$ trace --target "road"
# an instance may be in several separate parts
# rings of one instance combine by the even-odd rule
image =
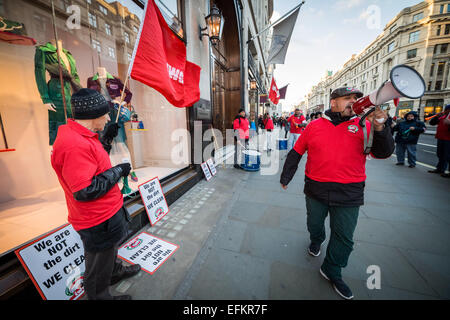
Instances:
[[[437,163],[436,148],[437,142],[434,136],[435,135],[421,134],[417,146],[417,161],[421,163],[426,164],[435,168]]]

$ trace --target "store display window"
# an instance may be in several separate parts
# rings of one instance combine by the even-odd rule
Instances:
[[[126,182],[131,193],[137,191],[138,185],[157,176],[162,179],[190,165],[187,109],[175,108],[157,91],[132,79],[126,81],[128,70],[144,10],[130,0],[111,1],[99,0],[0,0],[0,117],[1,121],[0,160],[1,189],[0,196],[0,256],[37,237],[68,222],[64,194],[50,163],[50,154],[59,128],[72,116],[70,96],[80,88],[87,87],[100,91],[110,103],[110,116],[113,121],[117,120],[121,126],[118,137],[114,140],[110,156],[112,166],[128,160],[132,163],[132,174]],[[183,27],[178,16],[179,1],[156,1],[161,10],[166,10],[165,16],[173,15],[171,19],[179,37],[183,37]]]

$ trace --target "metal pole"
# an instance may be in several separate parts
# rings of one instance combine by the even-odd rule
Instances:
[[[61,61],[59,50],[58,36],[57,32],[56,23],[55,13],[54,4],[53,0],[51,1],[52,7],[52,19],[54,32],[57,55],[59,71],[60,82],[62,94],[64,110],[65,120],[67,124],[67,108],[65,96],[64,84],[62,72]]]

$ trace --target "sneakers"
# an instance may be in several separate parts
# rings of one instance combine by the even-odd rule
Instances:
[[[318,257],[320,255],[321,251],[320,252],[321,244],[311,243],[309,247],[308,248],[308,253],[313,256],[316,257]]]
[[[111,279],[110,285],[113,285],[119,282],[124,279],[131,277],[137,274],[141,270],[141,266],[138,264],[134,264],[136,265],[133,265],[125,267],[123,273],[119,275],[113,276]]]
[[[350,300],[354,298],[352,292],[342,279],[330,279],[321,268],[319,270],[321,275],[327,280],[330,281],[333,286],[334,290],[343,298],[347,300]]]

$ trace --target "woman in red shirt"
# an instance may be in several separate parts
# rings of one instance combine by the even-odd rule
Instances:
[[[266,113],[264,116],[264,121],[263,119],[265,129],[266,131],[266,147],[267,151],[271,151],[272,143],[272,132],[274,128],[273,120],[272,119],[269,113]]]

